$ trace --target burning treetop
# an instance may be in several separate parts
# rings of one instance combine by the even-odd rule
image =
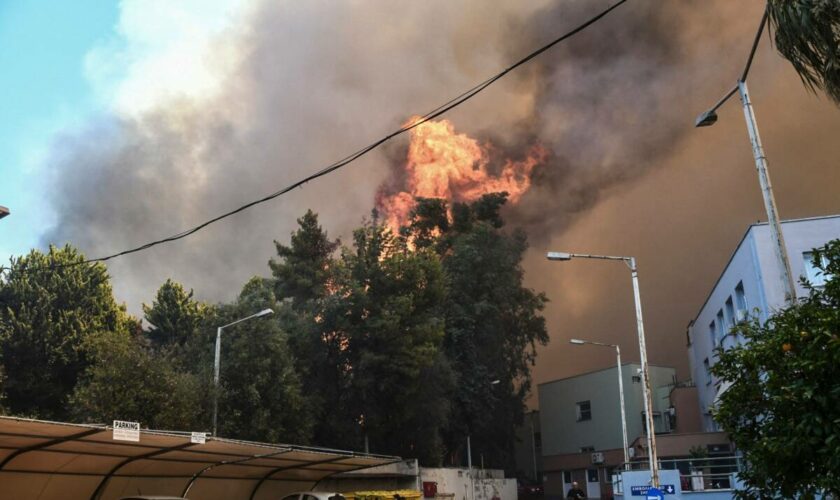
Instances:
[[[490,165],[494,148],[489,142],[482,144],[463,133],[456,133],[453,124],[447,120],[425,122],[412,130],[403,176],[394,189],[381,188],[377,196],[377,208],[394,231],[407,222],[416,203],[414,198],[440,198],[449,201],[473,201],[488,193],[497,192],[507,192],[509,202],[515,205],[531,185],[531,174],[535,166],[545,161],[546,151],[539,145],[532,146],[524,159],[517,161],[506,159],[497,174],[491,171]],[[415,116],[411,121],[419,119]]]

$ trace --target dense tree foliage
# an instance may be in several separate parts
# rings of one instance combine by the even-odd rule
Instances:
[[[123,334],[92,335],[87,341],[87,350],[90,354],[91,362],[75,389],[71,398],[72,414],[75,420],[90,422],[110,422],[115,419],[141,422],[143,426],[155,429],[202,430],[202,402],[199,379],[191,374],[178,371],[168,357],[157,355],[143,346],[138,338]]]
[[[71,247],[57,248],[51,246],[46,253],[34,250],[25,256],[12,259],[8,270],[0,282],[0,355],[6,376],[3,386],[6,407],[11,413],[59,420],[68,418],[68,399],[81,375],[90,363],[86,340],[93,335],[127,335],[140,327],[114,300],[108,274],[103,264],[84,264],[84,256]]]
[[[330,278],[333,254],[339,245],[339,241],[332,241],[319,225],[317,215],[310,210],[298,220],[299,230],[292,234],[290,245],[287,246],[275,241],[276,250],[280,261],[270,260],[269,265],[275,278],[276,296],[282,299],[291,299],[298,309],[311,309],[314,301],[321,299],[325,296]]]
[[[149,325],[147,335],[155,347],[170,347],[175,346],[182,347],[192,340],[207,317],[208,309],[205,305],[193,299],[193,290],[186,291],[181,284],[168,279],[159,289],[151,306],[144,304],[142,307],[145,319]]]
[[[521,421],[536,344],[547,340],[541,312],[546,298],[523,287],[520,262],[527,245],[523,234],[504,231],[500,213],[507,196],[500,194],[450,208],[444,200],[420,200],[409,225],[395,235],[375,214],[356,230],[348,247],[330,239],[311,210],[301,217],[288,245],[276,241],[277,257],[269,262],[271,278],[251,278],[234,302],[210,306],[195,300],[192,291],[171,280],[164,282],[149,305],[143,304],[144,327],[115,303],[104,266],[83,263],[84,258],[70,247],[16,259],[2,282],[2,357],[10,377],[1,386],[11,413],[84,421],[136,420],[145,427],[184,430],[210,430],[214,394],[219,396],[219,435],[260,441],[306,443],[361,450],[368,442],[371,451],[419,458],[427,466],[464,461],[464,436],[472,434],[475,452],[490,466],[511,466],[515,424]],[[212,382],[216,329],[267,308],[276,313],[238,323],[222,330],[220,388]]]
[[[447,277],[448,299],[445,303],[445,354],[456,374],[455,387],[448,436],[448,449],[455,451],[462,447],[464,435],[471,434],[474,453],[481,454],[487,463],[513,470],[514,428],[523,420],[526,398],[531,388],[530,367],[534,364],[536,344],[548,341],[544,320],[539,314],[548,299],[523,286],[522,256],[527,247],[525,235],[517,231],[506,233],[500,211],[506,200],[506,193],[485,195],[471,204],[455,204],[451,219],[447,216],[448,208],[442,200],[420,200],[410,225],[402,234],[420,247],[434,247],[439,254]]]
[[[824,91],[836,104],[840,105],[840,3],[835,0],[768,0],[768,14],[774,33],[775,44],[780,53],[789,60],[807,87],[812,90],[819,89]]]
[[[347,367],[344,335],[335,329],[331,321],[334,317],[326,313],[327,309],[338,310],[331,305],[341,300],[328,290],[335,289],[334,276],[336,271],[335,252],[339,245],[338,241],[331,240],[319,224],[317,216],[311,210],[298,220],[299,229],[291,235],[289,246],[275,242],[279,259],[270,261],[276,298],[280,301],[278,316],[289,337],[288,342],[296,361],[296,367],[306,399],[306,407],[313,420],[312,439],[314,443],[341,448],[358,448],[356,426],[347,409],[349,397],[346,391],[345,367]]]
[[[219,416],[219,434],[227,437],[274,442],[308,443],[311,434],[312,420],[306,408],[298,374],[288,346],[286,333],[281,329],[279,321],[273,315],[246,321],[225,329],[222,335]],[[226,324],[267,308],[277,309],[272,283],[260,278],[254,278],[244,286],[236,303],[220,307],[214,321],[216,325]]]
[[[440,463],[444,453],[441,431],[445,423],[446,395],[449,371],[441,350],[444,334],[443,306],[446,293],[442,268],[434,253],[422,250],[413,251],[375,218],[354,233],[353,249],[344,249],[340,262],[336,293],[342,300],[338,302],[340,319],[335,322],[346,341],[347,372],[351,414],[358,415],[361,430],[378,450],[420,458],[425,463]]]
[[[288,247],[277,243],[279,259],[271,262],[278,299],[285,300],[282,317],[292,345],[316,423],[314,442],[332,446],[360,448],[367,437],[373,451],[419,457],[426,464],[464,460],[464,436],[473,435],[474,451],[492,466],[512,466],[513,428],[522,419],[536,344],[548,340],[543,320],[539,315],[546,298],[522,286],[521,256],[528,246],[522,233],[505,233],[500,212],[507,195],[496,193],[469,204],[457,204],[450,208],[443,199],[419,199],[410,224],[396,235],[379,223],[376,215],[353,234],[352,246],[335,255],[337,243],[329,239],[311,212],[302,217]]]
[[[734,331],[746,341],[740,345],[718,353],[719,358],[712,370],[724,383],[731,384],[721,397],[714,415],[743,454],[745,469],[742,475],[747,487],[740,495],[745,498],[813,498],[822,491],[837,496],[840,490],[840,362],[840,280],[828,279],[823,287],[808,286],[809,296],[774,314],[763,324],[755,319],[738,326]],[[816,259],[825,275],[830,278],[840,275],[840,240],[835,240],[816,253]]]

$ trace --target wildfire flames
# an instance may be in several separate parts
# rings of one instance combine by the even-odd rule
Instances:
[[[526,157],[518,161],[507,159],[497,175],[488,170],[494,148],[491,143],[482,144],[465,134],[456,133],[453,124],[447,120],[425,122],[411,130],[404,180],[396,190],[380,189],[376,199],[377,208],[393,231],[407,223],[417,197],[446,199],[451,202],[466,202],[475,200],[488,193],[506,191],[509,202],[515,204],[529,188],[531,183],[530,175],[535,167],[546,159],[546,151],[539,144],[531,147]],[[414,117],[409,123],[419,118]]]

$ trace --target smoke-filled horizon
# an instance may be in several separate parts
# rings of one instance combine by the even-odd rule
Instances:
[[[693,117],[721,96],[739,75],[764,3],[747,6],[724,1],[668,3],[638,0],[629,2],[576,37],[545,54],[446,116],[458,132],[490,143],[506,158],[522,158],[536,142],[548,151],[546,160],[535,168],[529,189],[507,213],[509,227],[525,227],[533,247],[525,266],[530,284],[553,299],[546,313],[553,343],[542,350],[534,376],[538,382],[609,364],[609,353],[585,352],[565,344],[571,336],[621,343],[633,360],[632,308],[624,270],[586,264],[547,265],[542,258],[546,249],[632,254],[639,259],[652,362],[676,366],[685,377],[684,326],[696,311],[748,223],[764,216],[738,102],[721,109],[721,122],[712,129],[694,130]],[[44,244],[71,242],[92,258],[172,234],[282,187],[341,157],[468,88],[607,6],[607,1],[530,2],[504,2],[489,9],[479,1],[414,3],[254,2],[238,9],[233,22],[206,39],[202,92],[145,92],[137,107],[124,97],[121,107],[56,140],[51,152],[50,202],[59,221],[43,238]],[[108,263],[117,296],[136,312],[169,276],[194,289],[198,297],[211,302],[231,300],[251,275],[267,275],[274,239],[286,241],[300,215],[313,208],[331,235],[346,238],[374,206],[378,190],[405,161],[408,139],[403,137],[342,170],[280,198],[237,215],[184,240]],[[783,218],[838,212],[836,162],[840,146],[829,139],[840,123],[840,112],[826,100],[811,97],[787,65],[764,40],[750,80]],[[123,89],[155,90],[154,65],[138,65],[124,76]],[[144,18],[138,9],[125,9],[126,25]]]

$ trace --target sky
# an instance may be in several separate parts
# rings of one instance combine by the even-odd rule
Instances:
[[[57,2],[46,0],[29,0],[25,2],[0,2],[0,68],[0,86],[2,90],[2,117],[0,121],[0,204],[11,209],[13,215],[5,219],[0,227],[0,253],[5,261],[9,256],[24,253],[37,244],[44,227],[50,224],[52,219],[49,207],[44,203],[41,172],[43,157],[53,134],[78,124],[102,109],[85,75],[84,60],[89,49],[112,36],[118,13],[117,4],[95,0],[82,0],[71,2]]]
[[[343,156],[479,82],[611,3],[603,0],[505,1],[488,10],[480,0],[403,3],[241,0],[126,0],[89,2],[5,2],[0,5],[0,34],[4,111],[0,120],[0,202],[13,212],[0,222],[0,256],[16,255],[46,244],[72,242],[89,256],[99,256],[176,233],[210,217],[271,192]],[[631,289],[626,269],[597,262],[547,263],[546,250],[636,256],[639,265],[650,362],[676,367],[681,378],[688,377],[684,332],[749,224],[765,217],[741,110],[736,99],[722,107],[715,127],[694,129],[693,118],[734,85],[754,36],[764,2],[632,0],[598,23],[503,79],[484,94],[447,115],[459,133],[468,133],[513,159],[537,143],[549,151],[549,160],[535,171],[531,191],[505,213],[510,226],[526,229],[531,245],[524,263],[527,284],[551,299],[545,313],[552,342],[540,349],[534,376],[536,383],[612,365],[612,353],[567,345],[573,337],[621,344],[627,362],[638,360]],[[108,263],[116,295],[135,315],[167,278],[177,279],[208,302],[231,300],[251,275],[267,275],[275,239],[284,242],[308,207],[319,213],[326,231],[345,240],[371,209],[378,189],[405,157],[406,140],[396,140],[343,170],[176,243]],[[764,36],[749,81],[782,218],[839,214],[840,110],[824,97],[809,93]]]

